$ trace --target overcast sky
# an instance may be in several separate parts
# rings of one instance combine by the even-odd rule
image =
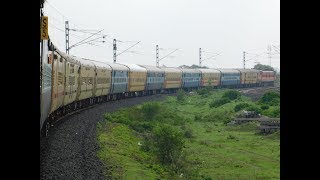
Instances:
[[[140,41],[135,47],[117,57],[118,62],[152,65],[156,65],[156,45],[158,44],[160,49],[159,54],[160,59],[175,49],[179,49],[170,56],[161,60],[159,65],[173,66],[199,64],[199,48],[202,48],[202,60],[220,53],[216,58],[206,60],[201,64],[214,68],[243,68],[243,51],[248,52],[245,59],[252,59],[246,62],[246,68],[252,68],[257,62],[270,65],[267,50],[268,45],[280,46],[280,0],[47,0],[43,10],[49,18],[49,35],[55,45],[61,50],[65,52],[65,20],[69,21],[71,29],[86,30],[103,30],[102,33],[108,35],[106,43],[94,42],[97,46],[85,44],[72,48],[70,54],[100,61],[113,62],[112,41],[113,37],[123,42],[117,42],[118,53]],[[77,31],[70,31],[70,46],[91,35]],[[272,48],[271,66],[280,68],[280,54],[275,51],[276,47]],[[98,41],[102,41],[101,37]]]

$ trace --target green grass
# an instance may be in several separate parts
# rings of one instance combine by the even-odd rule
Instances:
[[[252,127],[244,128],[229,128],[220,123],[205,122],[196,122],[191,126],[197,139],[195,140],[188,141],[186,151],[193,155],[188,157],[190,160],[195,161],[201,164],[201,168],[199,168],[200,174],[216,179],[220,177],[238,178],[239,177],[248,178],[279,179],[280,162],[280,152],[279,139],[276,140],[272,139],[268,139],[262,136],[256,135]]]
[[[249,98],[242,96],[238,99],[234,100],[215,108],[210,108],[209,104],[213,101],[222,97],[225,90],[214,90],[206,94],[189,96],[188,95],[181,101],[177,101],[177,97],[169,97],[164,101],[158,104],[149,104],[151,107],[143,105],[125,109],[106,115],[107,120],[98,125],[98,140],[100,145],[99,156],[105,164],[105,173],[107,178],[122,179],[180,179],[178,174],[173,174],[169,167],[162,164],[157,160],[155,155],[150,152],[142,150],[138,143],[144,143],[144,137],[151,132],[153,128],[159,123],[163,123],[180,128],[184,132],[188,131],[189,136],[185,136],[185,140],[183,151],[186,156],[184,164],[184,179],[280,179],[280,131],[276,132],[270,135],[259,135],[257,132],[257,124],[253,123],[249,123],[235,126],[227,126],[225,122],[229,122],[237,113],[233,110],[237,104],[245,102],[253,106],[262,106],[257,102],[252,102]],[[267,109],[262,110],[262,114],[269,114],[272,116],[278,116],[279,104],[271,106]],[[157,112],[155,116],[151,115],[153,111]],[[160,112],[155,108],[161,108]]]
[[[140,150],[140,147],[138,143],[142,143],[142,139],[137,137],[134,133],[128,126],[121,124],[107,122],[102,125],[100,124],[98,128],[98,140],[100,145],[100,149],[98,153],[98,157],[105,163],[105,171],[104,173],[107,179],[113,178],[114,179],[153,179],[160,178],[166,175],[162,167],[156,164],[152,164],[154,158],[149,154],[145,152]]]

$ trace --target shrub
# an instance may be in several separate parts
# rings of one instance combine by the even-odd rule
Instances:
[[[186,123],[186,119],[178,114],[173,110],[163,107],[156,117],[156,119],[155,117],[156,122],[168,124],[177,125],[182,125]]]
[[[251,105],[248,107],[244,109],[248,111],[253,111],[259,114],[261,114],[262,111],[259,106],[253,105]]]
[[[152,151],[153,151],[153,147],[154,149],[153,144],[152,135],[149,133],[147,133],[143,135],[144,139],[142,143],[141,148],[142,150],[147,152]]]
[[[199,89],[197,92],[198,94],[204,96],[208,96],[209,95],[211,90],[212,90],[212,87],[204,87],[206,88]]]
[[[278,92],[272,91],[268,91],[270,92],[266,92],[260,99],[259,102],[263,104],[272,105],[278,105],[280,102],[280,94]]]
[[[271,112],[270,110],[268,115],[273,118],[280,118],[280,107],[275,107],[277,108],[271,109]]]
[[[251,106],[247,103],[241,103],[237,104],[234,108],[234,111],[237,112],[244,109],[245,108]]]
[[[132,129],[138,132],[142,132],[140,133],[147,131],[151,131],[153,128],[153,124],[149,122],[143,122],[135,121],[131,121],[130,124],[129,124]]]
[[[215,107],[215,108],[223,105],[230,102],[231,101],[227,98],[220,98],[222,99],[217,99],[211,102],[209,105],[210,108]]]
[[[212,143],[211,142],[210,140],[203,140],[199,141],[199,144],[202,145],[208,146]]]
[[[205,180],[211,180],[213,179],[209,176],[203,176],[202,178]]]
[[[269,106],[267,105],[261,105],[261,109],[264,110],[269,109]]]
[[[277,109],[274,109],[273,113],[273,117],[278,118],[280,118],[280,108],[275,108]]]
[[[223,119],[223,123],[226,125],[232,121],[232,118],[231,117]]]
[[[231,135],[229,134],[227,138],[228,139],[233,139],[237,140],[237,137],[233,135]]]
[[[164,164],[174,164],[178,161],[180,156],[181,156],[182,150],[184,144],[183,135],[179,130],[172,126],[164,124],[161,124],[154,129],[153,134],[153,139],[155,151],[160,162]]]
[[[232,119],[232,117],[233,113],[231,111],[227,110],[218,110],[216,111],[212,111],[208,114],[203,116],[202,120],[200,121],[207,122],[222,122],[226,124],[227,123],[231,121]]]
[[[272,118],[280,118],[280,107],[278,106],[274,106],[270,107],[270,108],[263,111],[262,110],[262,114]]]
[[[229,91],[224,92],[222,96],[224,98],[226,98],[230,100],[234,100],[237,99],[241,97],[241,93],[235,90],[227,90]]]
[[[154,116],[160,111],[161,107],[159,103],[155,102],[148,102],[144,104],[143,103],[141,110],[144,115],[146,121],[147,120],[153,120]]]
[[[182,90],[178,90],[177,95],[177,101],[180,102],[184,102],[186,98],[186,93]]]
[[[110,113],[105,114],[105,119],[108,121],[113,122],[127,124],[127,126],[130,122],[129,118],[127,116],[126,112],[123,110],[119,110],[118,112]]]
[[[194,118],[195,121],[202,121],[203,117],[201,114],[196,114]]]
[[[193,132],[194,131],[190,128],[187,128],[184,133],[184,137],[186,138],[190,138],[189,139],[194,137]]]

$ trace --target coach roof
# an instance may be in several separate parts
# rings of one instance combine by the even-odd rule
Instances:
[[[146,72],[148,71],[144,68],[135,64],[123,63],[119,63],[126,66],[131,70],[129,71],[142,72]]]

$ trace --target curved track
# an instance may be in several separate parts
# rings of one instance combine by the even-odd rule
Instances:
[[[87,179],[85,180],[92,179],[96,180],[100,179],[104,179],[103,172],[103,164],[96,155],[99,148],[96,139],[96,126],[97,122],[103,120],[103,114],[117,110],[121,108],[133,106],[148,101],[163,100],[167,95],[160,94],[162,95],[144,96],[144,97],[125,99],[116,101],[106,102],[73,114],[62,119],[50,129],[49,136],[45,138],[40,139],[40,179]]]

